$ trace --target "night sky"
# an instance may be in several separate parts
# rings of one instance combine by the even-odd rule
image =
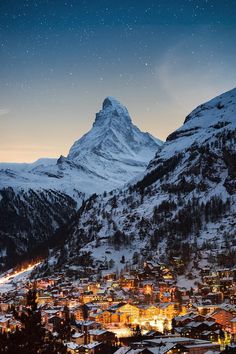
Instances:
[[[103,99],[108,95],[116,97],[128,108],[133,120],[142,130],[147,131],[164,140],[168,134],[181,125],[186,115],[197,105],[223,92],[236,86],[236,0],[136,0],[132,1],[92,0],[88,1],[74,0],[63,1],[59,0],[0,0],[0,161],[30,162],[40,157],[57,157],[61,154],[66,155],[73,142],[90,129],[96,112],[100,109]]]

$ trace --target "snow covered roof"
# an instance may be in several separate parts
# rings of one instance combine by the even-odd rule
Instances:
[[[79,347],[76,343],[72,342],[66,342],[64,345],[70,350],[75,350],[79,348]]]
[[[72,338],[76,339],[77,338],[83,337],[83,333],[75,332],[72,336]]]
[[[125,347],[127,346],[119,348],[116,352],[113,353],[115,354],[124,354],[128,353],[131,348],[132,347]]]
[[[90,343],[82,346],[83,348],[92,349],[102,344],[100,343],[102,342],[92,342],[94,343]]]

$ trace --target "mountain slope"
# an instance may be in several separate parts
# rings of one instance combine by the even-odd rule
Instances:
[[[57,259],[54,263],[54,269],[69,268],[73,270],[83,271],[84,262],[91,267],[90,270],[107,268],[113,258],[116,262],[115,268],[123,266],[125,256],[126,261],[135,262],[142,257],[156,258],[172,264],[177,257],[181,257],[179,273],[187,269],[200,267],[208,262],[229,265],[236,262],[235,256],[236,208],[236,88],[198,107],[186,118],[183,126],[171,134],[148,166],[146,171],[139,179],[120,190],[112,192],[102,196],[92,196],[81,208],[76,219],[68,230],[68,240],[63,249],[57,251]]]
[[[158,148],[162,144],[160,140],[156,139],[148,133],[142,133],[137,127],[133,125],[127,109],[112,97],[108,97],[104,100],[102,110],[96,116],[92,129],[80,139],[74,143],[69,152],[67,159],[68,160],[87,168],[93,173],[104,179],[104,186],[107,180],[112,181],[113,188],[117,187],[131,179],[144,170],[150,160],[150,156],[154,156]]]
[[[9,267],[13,266],[18,262],[22,260],[22,255],[30,259],[45,253],[48,246],[53,244],[50,241],[56,229],[60,228],[64,223],[68,223],[71,218],[75,213],[76,207],[76,201],[69,196],[58,191],[50,190],[36,190],[30,189],[27,191],[15,191],[12,187],[1,189],[0,192],[0,267],[4,268],[5,266]]]
[[[58,159],[40,159],[32,164],[0,164],[0,266],[11,265],[23,255],[27,253],[36,253],[39,246],[48,246],[52,237],[57,229],[69,221],[83,201],[94,193],[102,193],[121,186],[142,172],[161,145],[161,142],[147,133],[143,133],[133,124],[126,108],[113,98],[107,97],[104,101],[102,110],[98,113],[92,129],[80,139],[73,144],[67,157],[62,156]]]

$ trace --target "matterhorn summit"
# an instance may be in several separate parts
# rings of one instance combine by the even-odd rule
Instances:
[[[132,179],[145,169],[151,157],[153,157],[163,143],[159,140],[155,138],[150,134],[142,132],[133,124],[128,112],[127,108],[114,98],[108,97],[103,101],[102,109],[96,115],[95,121],[91,130],[80,139],[74,143],[69,152],[67,159],[88,169],[91,173],[104,179],[103,185],[108,185],[110,190]]]

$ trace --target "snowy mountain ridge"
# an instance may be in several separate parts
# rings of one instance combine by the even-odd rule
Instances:
[[[116,261],[116,267],[124,266],[120,261],[124,257],[129,264],[136,262],[138,258],[154,258],[169,263],[174,262],[175,257],[180,257],[183,263],[179,272],[187,269],[191,272],[208,263],[229,266],[232,262],[236,264],[236,247],[235,243],[236,221],[236,88],[196,108],[185,120],[184,125],[168,136],[167,140],[149,164],[145,172],[125,187],[102,196],[93,196],[85,202],[68,230],[68,239],[63,248],[54,251],[54,264],[50,266],[50,262],[43,265],[54,270],[70,269],[72,273],[83,272],[85,267],[93,273],[97,269],[108,269],[108,264],[112,264],[111,259]],[[82,263],[86,257],[86,264]]]
[[[23,254],[33,254],[38,245],[48,245],[55,232],[72,218],[84,200],[94,193],[102,193],[120,187],[144,171],[148,163],[162,144],[160,140],[156,139],[147,133],[142,133],[132,122],[127,109],[120,102],[108,96],[104,101],[102,110],[97,114],[93,126],[89,132],[73,144],[67,157],[62,156],[57,159],[40,159],[31,164],[22,164],[4,163],[0,164],[0,267],[6,264],[10,266]]]

